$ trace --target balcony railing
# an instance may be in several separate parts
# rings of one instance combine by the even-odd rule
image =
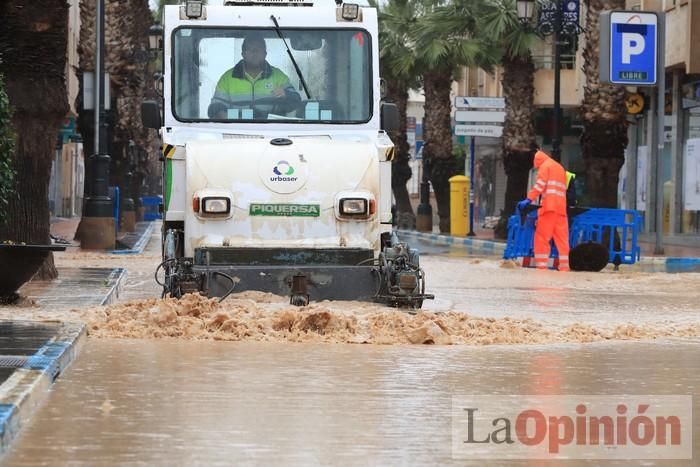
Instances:
[[[554,54],[546,54],[542,55],[533,55],[533,60],[535,65],[535,69],[553,69],[554,65]],[[574,69],[576,62],[576,54],[561,54],[561,69]]]

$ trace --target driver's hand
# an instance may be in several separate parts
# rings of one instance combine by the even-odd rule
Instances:
[[[279,87],[274,89],[273,88],[272,94],[274,97],[281,98],[286,96],[286,94],[283,88]]]

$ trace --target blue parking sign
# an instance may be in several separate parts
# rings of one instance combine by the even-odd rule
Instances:
[[[654,13],[635,11],[613,11],[604,19],[601,14],[601,23],[605,22],[605,31],[603,31],[603,24],[601,24],[601,54],[606,55],[607,62],[601,71],[601,80],[609,83],[627,85],[650,86],[657,84],[659,33],[658,15]],[[607,38],[603,38],[604,33],[608,33]],[[608,47],[607,51],[603,49],[604,45]]]

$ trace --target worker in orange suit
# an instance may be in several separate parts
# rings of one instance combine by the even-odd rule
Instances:
[[[535,265],[537,269],[546,269],[548,259],[550,255],[550,240],[553,239],[559,254],[559,271],[569,271],[569,237],[567,213],[567,177],[565,169],[556,161],[540,150],[536,150],[534,157],[534,166],[538,171],[537,181],[528,194],[527,198],[518,203],[518,209],[523,210],[539,196],[541,199],[534,239],[534,251]]]

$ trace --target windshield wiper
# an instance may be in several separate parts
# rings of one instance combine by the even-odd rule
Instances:
[[[283,42],[286,48],[288,54],[295,68],[297,74],[300,80],[300,82],[306,94],[308,99],[312,99],[301,71],[296,61],[293,56],[289,47],[285,39],[282,35],[278,22],[274,15],[270,16],[275,26],[275,29],[279,37]]]

